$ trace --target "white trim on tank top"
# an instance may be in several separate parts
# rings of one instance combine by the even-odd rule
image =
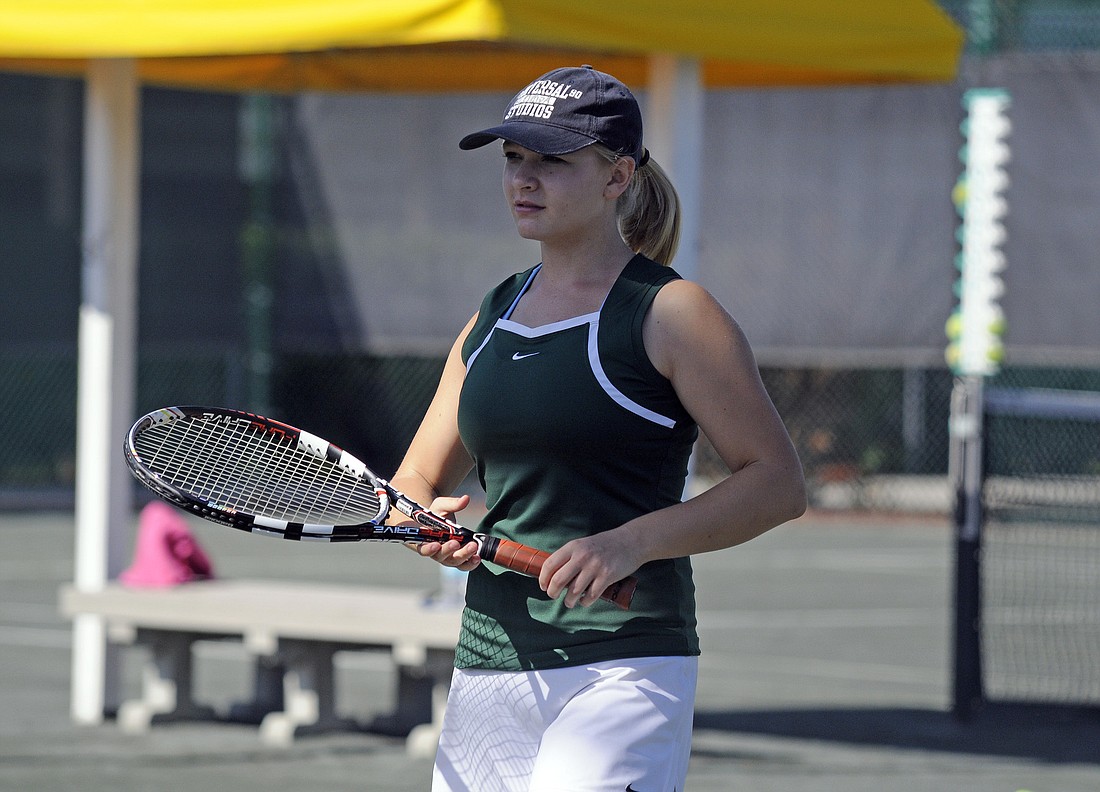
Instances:
[[[481,351],[485,348],[496,329],[501,329],[528,339],[541,337],[585,324],[589,325],[588,331],[587,350],[590,368],[600,386],[614,402],[628,411],[644,419],[670,429],[675,427],[675,420],[640,405],[621,392],[610,380],[603,367],[599,356],[598,333],[602,305],[597,311],[532,328],[509,319],[521,298],[528,289],[540,268],[541,263],[533,271],[508,309],[495,323],[479,346],[469,357],[466,366],[468,372]]]

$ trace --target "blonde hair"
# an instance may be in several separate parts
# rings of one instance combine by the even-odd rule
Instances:
[[[681,216],[680,202],[674,186],[666,173],[651,157],[642,167],[636,168],[628,189],[618,199],[617,213],[620,234],[631,249],[663,265],[670,265],[679,244]],[[598,143],[593,148],[603,157],[613,163],[623,156]]]

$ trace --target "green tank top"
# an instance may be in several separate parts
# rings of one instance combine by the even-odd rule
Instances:
[[[487,295],[462,351],[467,369],[459,406],[459,429],[486,493],[487,511],[479,530],[551,552],[572,539],[612,529],[640,515],[677,503],[681,498],[697,428],[668,381],[651,364],[642,344],[642,322],[659,288],[679,276],[670,269],[637,255],[628,263],[597,312],[531,329],[508,318],[540,267],[509,278]],[[604,601],[570,610],[541,591],[536,580],[484,562],[470,574],[456,661],[457,667],[503,670],[542,669],[631,657],[698,654],[693,583],[688,557],[650,562],[637,571],[639,585],[629,612]]]

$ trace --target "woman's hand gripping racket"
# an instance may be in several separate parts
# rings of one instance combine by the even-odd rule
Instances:
[[[182,406],[153,411],[136,421],[125,443],[125,459],[137,479],[158,496],[207,520],[251,532],[294,540],[351,541],[445,542],[453,539],[463,543],[476,542],[481,559],[530,576],[538,576],[548,553],[507,540],[473,532],[428,510],[403,495],[351,454],[308,432],[254,414],[219,408]],[[637,581],[632,576],[612,585],[600,596],[625,609],[629,607]],[[416,525],[386,525],[392,507],[415,521]]]

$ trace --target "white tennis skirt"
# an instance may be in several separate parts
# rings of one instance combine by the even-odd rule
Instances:
[[[433,776],[432,792],[682,792],[687,772],[698,669],[697,657],[638,658],[541,671],[509,672],[456,669],[453,676]]]

